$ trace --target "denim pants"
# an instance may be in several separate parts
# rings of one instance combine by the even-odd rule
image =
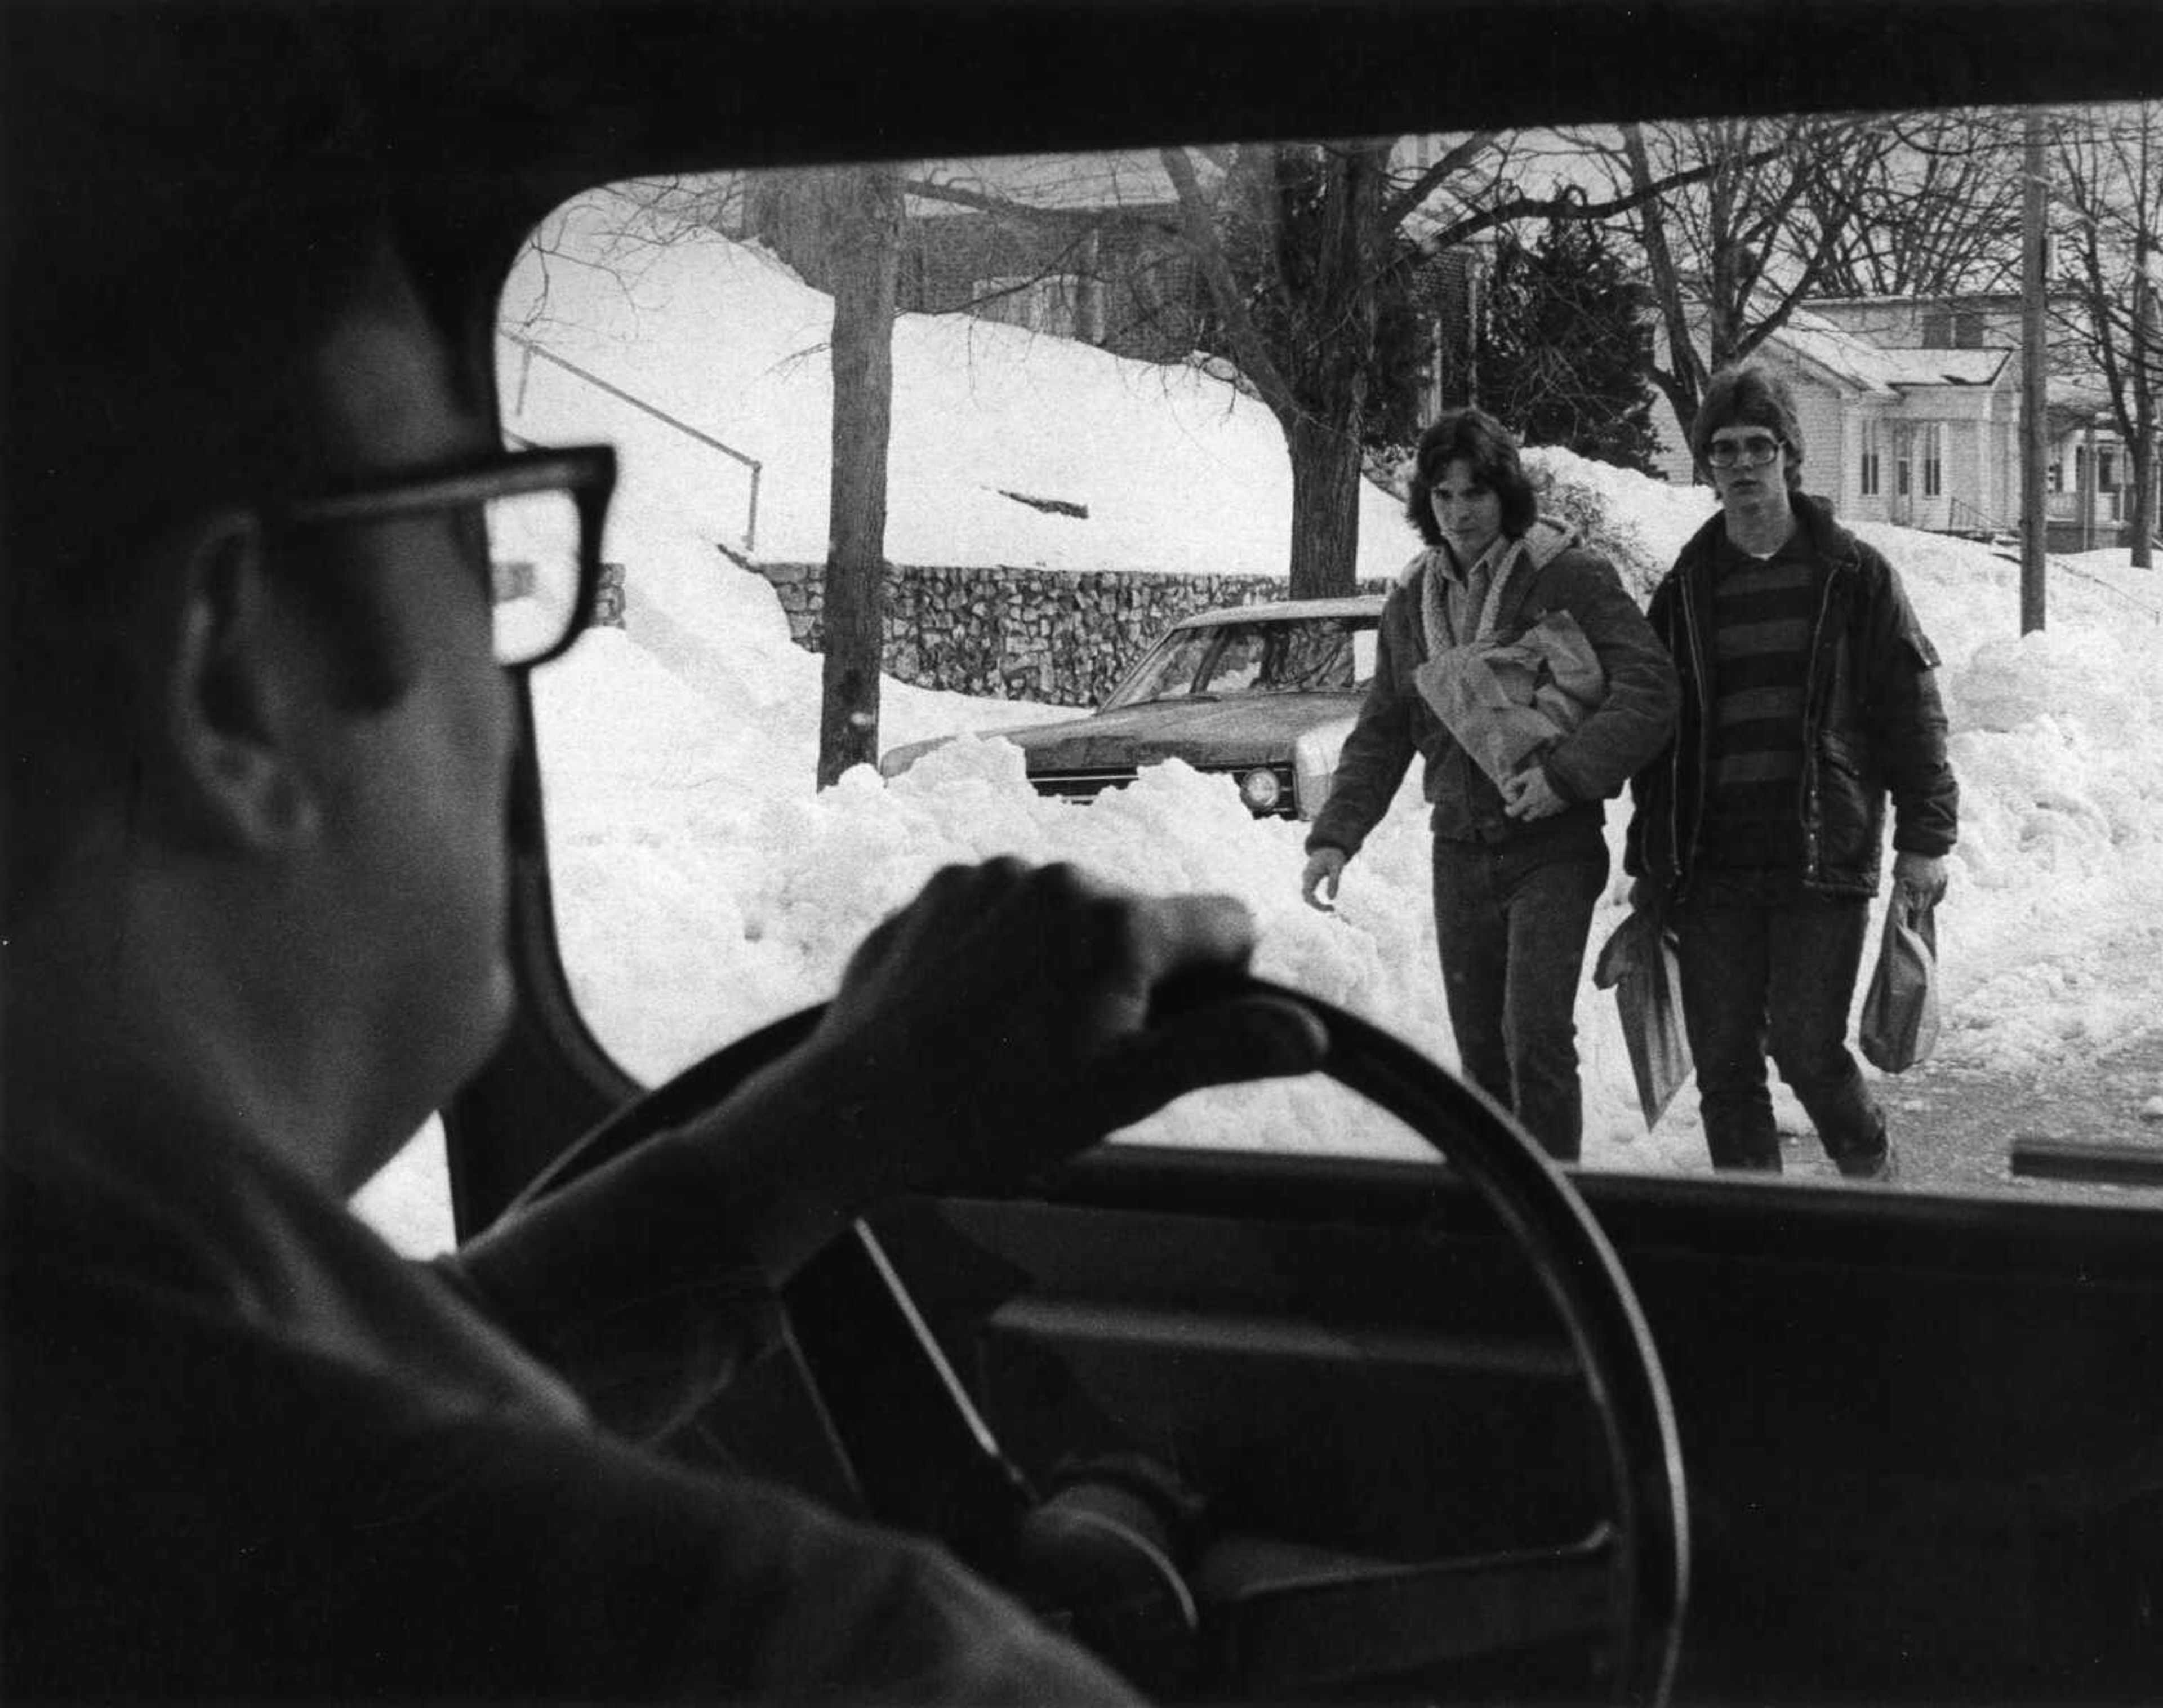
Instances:
[[[1574,1161],[1581,1146],[1582,1103],[1574,1016],[1594,908],[1605,886],[1610,862],[1600,825],[1574,815],[1494,843],[1437,838],[1434,844],[1433,887],[1438,945],[1449,1015],[1464,1076],[1509,1108],[1552,1156]]]
[[[1867,937],[1867,899],[1828,896],[1804,888],[1798,877],[1714,872],[1673,913],[1685,1028],[1694,1061],[1708,1145],[1715,1167],[1778,1171],[1782,1161],[1766,1071],[1768,1054],[1804,1105],[1828,1155],[1844,1172],[1867,1173],[1885,1154],[1884,1121],[1844,1040]]]

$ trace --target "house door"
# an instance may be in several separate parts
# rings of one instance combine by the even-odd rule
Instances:
[[[1888,519],[1895,525],[1912,525],[1915,486],[1916,432],[1913,423],[1895,422],[1889,424],[1893,454],[1893,479],[1888,505]]]

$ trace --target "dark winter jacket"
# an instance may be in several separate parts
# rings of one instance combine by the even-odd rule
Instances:
[[[11,1702],[234,1703],[708,1702],[1139,1703],[1123,1681],[929,1545],[856,1526],[786,1489],[648,1445],[774,1343],[779,1319],[761,1266],[725,1233],[639,1186],[582,1231],[648,1245],[664,1226],[710,1256],[700,1283],[600,1307],[588,1320],[542,1320],[515,1307],[504,1274],[549,1257],[514,1220],[464,1255],[423,1265],[403,1261],[269,1142],[132,1105],[96,1129],[13,1120],[0,1152],[0,1638]]]
[[[1875,894],[1880,881],[1884,807],[1888,788],[1895,807],[1894,848],[1936,857],[1950,851],[1956,838],[1957,786],[1946,757],[1946,723],[1934,673],[1940,662],[1888,562],[1839,524],[1823,501],[1799,493],[1793,500],[1798,523],[1820,568],[1804,708],[1804,761],[1796,809],[1803,832],[1805,883],[1826,893]],[[1686,893],[1702,849],[1710,739],[1713,574],[1726,519],[1716,515],[1687,543],[1652,599],[1647,616],[1673,655],[1684,694],[1672,742],[1631,781],[1634,807],[1624,862],[1629,872],[1647,876],[1672,899]]]
[[[1574,617],[1600,660],[1606,681],[1603,702],[1542,756],[1548,783],[1568,805],[1563,815],[1529,825],[1507,817],[1499,789],[1448,731],[1414,684],[1413,674],[1429,656],[1422,631],[1422,582],[1446,548],[1432,548],[1407,565],[1381,613],[1375,673],[1357,721],[1342,751],[1329,796],[1307,841],[1307,851],[1332,846],[1354,855],[1385,815],[1416,752],[1425,759],[1423,786],[1435,835],[1452,840],[1499,841],[1531,833],[1548,834],[1573,815],[1597,826],[1605,818],[1600,801],[1618,793],[1665,740],[1675,714],[1678,689],[1670,661],[1610,564],[1558,524],[1540,520],[1527,531],[1498,604],[1493,633],[1497,642],[1515,642],[1548,612],[1566,611]]]

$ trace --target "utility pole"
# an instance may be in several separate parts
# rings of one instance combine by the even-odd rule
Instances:
[[[2045,624],[2045,542],[2047,538],[2045,335],[2045,166],[2044,114],[2031,107],[2024,118],[2023,291],[2021,633],[2040,631]]]
[[[2132,290],[2134,324],[2129,365],[2133,375],[2134,434],[2125,448],[2134,493],[2131,563],[2135,568],[2153,568],[2152,537],[2156,525],[2155,494],[2155,419],[2159,363],[2155,318],[2155,284],[2150,273],[2154,257],[2152,229],[2155,204],[2146,193],[2139,198],[2142,214],[2135,227]],[[2150,167],[2151,128],[2144,122],[2139,133],[2139,163],[2143,186],[2153,186]]]

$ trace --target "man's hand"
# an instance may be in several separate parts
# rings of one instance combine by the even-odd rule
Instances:
[[[1348,857],[1342,850],[1333,846],[1322,846],[1314,851],[1307,858],[1302,875],[1302,895],[1307,904],[1319,911],[1332,912]]]
[[[1222,895],[1147,898],[1112,889],[1069,865],[1034,867],[1003,858],[940,872],[914,901],[874,930],[856,953],[818,1030],[804,1046],[799,1091],[833,1103],[840,1123],[892,1153],[894,1181],[902,1189],[1026,1176],[1151,1113],[1180,1094],[1207,1085],[1312,1071],[1327,1048],[1319,1024],[1297,1006],[1266,998],[1208,1003],[1168,1014],[1154,1006],[1168,983],[1244,971],[1254,947],[1254,922],[1243,904]]]
[[[1506,778],[1500,786],[1508,817],[1527,822],[1553,815],[1563,810],[1566,803],[1557,794],[1542,768],[1535,764]]]
[[[703,1305],[716,1262],[751,1261],[778,1287],[857,1216],[898,1193],[1028,1177],[1193,1088],[1315,1069],[1328,1049],[1321,1024],[1301,1005],[1270,998],[1181,1003],[1182,984],[1244,972],[1254,944],[1252,917],[1235,899],[1209,894],[1149,899],[1109,888],[1067,865],[1035,867],[1005,859],[945,869],[859,946],[812,1037],[747,1080],[719,1105],[512,1217],[464,1249],[469,1268],[503,1312],[550,1341],[565,1322],[680,1308],[687,1322]]]
[[[1925,903],[1934,905],[1942,899],[1948,883],[1944,859],[1940,857],[1904,851],[1896,853],[1893,871],[1895,887],[1913,892]]]

